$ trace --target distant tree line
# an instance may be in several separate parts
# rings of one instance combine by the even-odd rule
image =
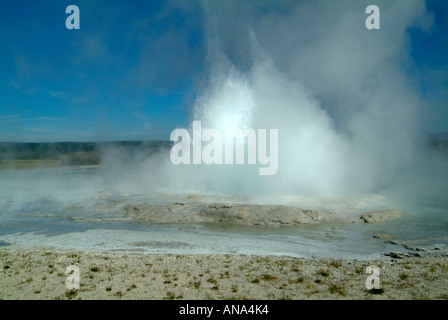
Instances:
[[[76,165],[95,164],[99,164],[101,157],[101,153],[108,148],[112,147],[119,148],[121,152],[127,153],[131,155],[135,153],[151,153],[161,148],[168,147],[171,145],[171,141],[119,141],[115,142],[68,142],[46,143],[0,143],[0,160],[60,160],[64,164]]]

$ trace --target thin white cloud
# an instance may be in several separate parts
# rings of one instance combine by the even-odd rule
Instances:
[[[108,46],[107,39],[98,35],[94,34],[86,34],[82,39],[81,43],[77,44],[76,49],[77,47],[78,52],[77,56],[74,58],[73,63],[79,65],[89,64],[90,65],[95,65],[97,66],[110,63],[113,59]]]
[[[18,115],[7,115],[1,116],[0,114],[0,123],[3,124],[13,123],[18,120],[20,119]]]
[[[51,117],[47,116],[31,117],[21,117],[17,115],[7,115],[3,116],[0,116],[0,123],[10,123],[28,121],[33,121],[37,122],[42,121],[59,121],[67,119],[66,117]]]
[[[48,117],[43,116],[39,117],[31,119],[29,120],[33,120],[50,121],[58,121],[66,119],[65,117]]]
[[[9,82],[9,86],[14,88],[16,90],[24,93],[27,95],[32,95],[40,90],[38,87],[34,86],[30,86],[28,83],[28,81],[16,80],[12,80]]]
[[[24,85],[25,84],[21,81],[17,80],[12,80],[9,82],[9,86],[10,86],[16,89],[16,90],[20,90]]]
[[[49,95],[54,98],[63,99],[67,96],[66,95],[64,92],[58,91],[54,91],[50,90],[49,92],[48,90]]]

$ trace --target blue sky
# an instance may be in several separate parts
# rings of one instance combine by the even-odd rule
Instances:
[[[204,61],[207,54],[204,33],[204,19],[199,1],[191,0],[152,1],[146,0],[136,1],[110,0],[106,1],[18,0],[0,2],[0,70],[0,141],[76,141],[169,139],[170,132],[177,127],[188,125],[190,109],[198,92],[198,87],[206,68]],[[434,17],[434,26],[430,33],[409,29],[411,40],[411,54],[416,66],[409,73],[417,80],[431,111],[428,115],[429,123],[428,131],[448,131],[448,12],[448,0],[429,0],[427,4]],[[81,13],[81,30],[69,30],[65,28],[66,13],[65,8],[72,4],[79,6]]]

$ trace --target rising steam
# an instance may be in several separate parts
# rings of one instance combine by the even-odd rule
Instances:
[[[314,194],[335,194],[376,192],[390,186],[417,164],[421,156],[416,147],[417,136],[421,129],[418,119],[421,102],[416,90],[406,73],[406,68],[412,65],[407,30],[411,27],[429,28],[430,22],[423,0],[380,2],[382,29],[373,31],[365,29],[365,8],[368,2],[321,1],[280,2],[271,13],[264,13],[265,3],[233,2],[204,2],[208,51],[207,72],[204,78],[202,91],[193,108],[191,121],[200,120],[205,127],[222,130],[236,128],[279,129],[279,172],[273,177],[259,177],[256,168],[247,167],[197,166],[173,167],[167,161],[163,167],[148,159],[146,168],[156,168],[163,178],[161,186],[187,191],[239,193]]]

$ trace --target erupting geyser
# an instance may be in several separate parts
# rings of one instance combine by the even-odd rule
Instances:
[[[389,17],[393,17],[394,25],[387,25],[394,30],[386,34],[365,28],[364,3],[355,4],[342,2],[332,3],[325,1],[305,2],[284,4],[288,9],[268,14],[259,13],[256,3],[251,9],[243,10],[234,3],[205,3],[208,52],[206,84],[193,109],[191,121],[201,121],[203,127],[221,131],[222,135],[229,129],[278,129],[278,171],[274,176],[259,177],[256,171],[246,166],[242,169],[215,165],[174,169],[177,176],[190,177],[178,179],[177,183],[194,180],[194,186],[203,186],[203,191],[228,192],[232,185],[241,193],[314,194],[336,194],[373,192],[394,181],[404,166],[410,166],[416,157],[413,133],[418,132],[417,116],[419,101],[414,89],[408,82],[401,58],[407,55],[406,36],[407,28],[421,22],[426,15],[424,3],[420,1],[401,2],[393,1],[383,4],[383,20],[385,27]]]
[[[200,148],[184,156],[180,152],[174,165],[164,153],[143,158],[129,170],[129,165],[113,167],[126,173],[121,184],[173,192],[261,195],[304,195],[347,196],[372,193],[385,195],[390,192],[405,194],[443,193],[447,168],[435,159],[429,159],[417,144],[424,124],[421,116],[423,101],[407,69],[412,62],[407,41],[409,27],[426,29],[430,20],[423,0],[389,1],[381,4],[381,30],[368,29],[365,25],[367,1],[351,2],[307,1],[279,3],[278,8],[265,11],[262,2],[251,2],[242,7],[239,2],[204,2],[204,8],[207,55],[203,77],[198,87],[199,93],[191,112],[190,127],[184,129],[194,141],[193,123],[201,123],[202,132],[209,132]],[[233,162],[225,159],[226,134],[228,130],[255,131],[278,132],[278,146],[271,155],[268,142],[264,156],[271,157],[272,175],[260,175],[260,169],[269,167],[268,160],[263,163],[250,156],[249,139],[245,142],[244,159],[237,160],[237,148],[233,150]],[[106,162],[116,163],[120,153],[113,153],[113,157],[105,157]],[[172,140],[179,143],[175,152],[179,152],[181,139],[177,136]],[[438,174],[432,174],[426,169],[434,166]],[[221,145],[211,136],[222,137]],[[204,151],[209,158],[203,161]]]

